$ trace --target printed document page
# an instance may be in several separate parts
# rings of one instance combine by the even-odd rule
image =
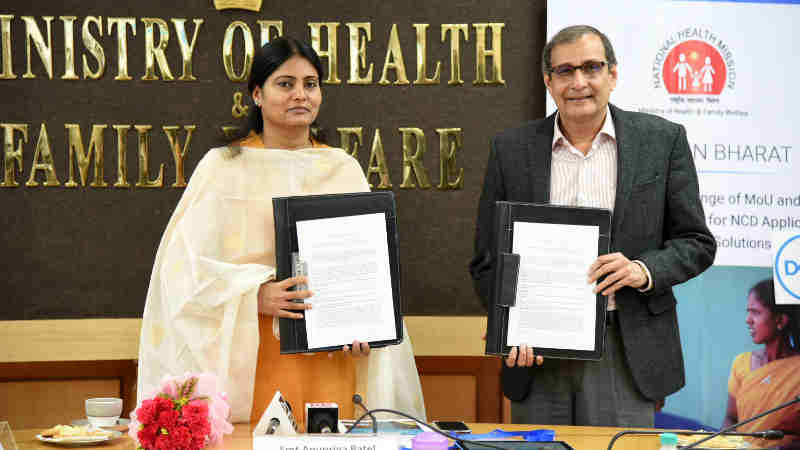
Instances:
[[[514,222],[512,251],[520,256],[520,263],[516,302],[509,312],[507,346],[518,346],[524,344],[535,347],[576,350],[593,350],[595,342],[596,296],[592,291],[594,285],[587,284],[587,274],[590,266],[598,256],[599,227],[592,226]]]
[[[302,221],[296,223],[300,259],[306,263],[309,288],[313,294],[307,301],[312,304],[312,308],[306,311],[306,327],[309,349],[349,344],[356,340],[363,342],[396,339],[396,333],[385,213],[370,214]]]

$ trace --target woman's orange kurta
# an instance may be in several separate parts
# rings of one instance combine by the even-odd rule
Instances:
[[[256,424],[274,395],[275,391],[279,391],[292,407],[296,422],[304,428],[304,417],[305,403],[318,402],[336,402],[340,409],[340,417],[352,418],[354,406],[351,399],[356,390],[355,365],[352,357],[342,352],[309,354],[280,355],[280,342],[273,334],[273,316],[260,315],[259,320],[260,343],[256,371],[251,424]],[[240,145],[253,148],[264,148],[260,135],[250,135]],[[312,141],[314,148],[326,147],[325,145]]]

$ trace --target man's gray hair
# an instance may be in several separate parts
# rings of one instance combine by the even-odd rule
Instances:
[[[542,52],[542,57],[541,64],[543,73],[549,75],[553,69],[551,62],[551,55],[553,48],[559,45],[573,43],[585,35],[590,34],[594,34],[600,38],[604,48],[606,60],[609,68],[616,66],[617,62],[613,48],[610,41],[607,36],[594,27],[587,25],[573,25],[565,28],[559,31],[545,46]]]

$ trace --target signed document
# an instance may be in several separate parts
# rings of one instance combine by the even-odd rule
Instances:
[[[314,305],[305,314],[306,331],[309,349],[351,344],[355,340],[363,342],[397,339],[385,213],[374,213],[349,216],[297,221],[297,237],[299,257],[306,265],[309,289],[314,293],[307,301]]]
[[[520,262],[515,306],[509,308],[507,346],[518,346],[524,344],[538,348],[581,350],[592,350],[596,346],[597,297],[592,291],[594,284],[587,284],[587,271],[598,254],[598,239],[600,231],[599,226],[514,221],[513,226],[512,252],[520,255]]]

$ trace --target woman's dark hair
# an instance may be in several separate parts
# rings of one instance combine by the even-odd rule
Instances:
[[[795,351],[800,350],[800,307],[793,305],[777,305],[775,301],[774,288],[774,283],[772,279],[766,279],[759,282],[751,288],[749,292],[755,295],[759,302],[774,315],[779,315],[784,314],[788,317],[788,321],[785,327],[780,331],[788,346]]]
[[[296,55],[301,56],[311,63],[316,70],[320,83],[323,78],[323,69],[321,61],[315,50],[307,43],[293,38],[285,37],[279,37],[266,44],[255,52],[248,83],[248,90],[251,95],[247,97],[252,103],[252,93],[256,87],[262,87],[269,76],[290,58]],[[247,125],[234,137],[234,142],[248,135],[250,131],[263,132],[264,124],[260,109],[251,103],[247,120]],[[318,141],[324,141],[324,133],[316,120],[311,126],[311,136]]]

